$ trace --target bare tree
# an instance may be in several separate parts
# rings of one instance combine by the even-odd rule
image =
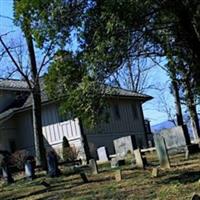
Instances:
[[[34,140],[35,146],[36,160],[38,165],[42,165],[43,168],[46,169],[46,159],[45,150],[42,131],[41,112],[41,92],[39,80],[40,76],[42,70],[45,66],[50,60],[53,52],[52,45],[51,43],[48,48],[46,48],[42,55],[42,59],[40,64],[37,63],[35,49],[32,38],[31,34],[25,35],[26,41],[26,47],[28,54],[29,58],[28,62],[24,63],[26,61],[23,57],[23,49],[24,45],[20,44],[16,46],[15,44],[10,45],[6,43],[4,37],[9,34],[4,34],[0,36],[0,43],[4,50],[2,51],[1,58],[5,57],[7,55],[10,60],[11,60],[12,66],[7,69],[7,77],[10,77],[17,73],[25,80],[30,91],[32,98],[32,108],[33,120]]]
[[[142,93],[150,89],[154,89],[156,87],[152,82],[150,79],[150,72],[155,66],[156,65],[149,62],[148,63],[148,58],[142,58],[142,59],[138,57],[137,59],[130,58],[124,63],[123,64],[120,69],[113,74],[110,78],[110,82],[114,85],[131,90],[132,91]]]

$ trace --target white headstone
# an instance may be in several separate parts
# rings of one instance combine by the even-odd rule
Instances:
[[[108,161],[108,158],[106,148],[104,146],[99,148],[98,147],[97,152],[99,161]]]
[[[124,156],[129,152],[133,153],[135,144],[135,139],[133,135],[129,135],[131,136],[127,136],[116,139],[113,141],[115,149],[116,154],[120,154],[118,155]]]

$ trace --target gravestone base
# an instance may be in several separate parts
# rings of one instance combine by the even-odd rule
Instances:
[[[122,180],[122,173],[120,169],[118,170],[116,170],[115,173],[115,180],[118,182]]]
[[[158,172],[159,172],[158,168],[153,168],[151,177],[154,178],[154,177],[158,177]]]
[[[114,158],[112,158],[111,161],[111,168],[117,168],[121,166],[125,165],[125,159],[120,158],[116,157]]]

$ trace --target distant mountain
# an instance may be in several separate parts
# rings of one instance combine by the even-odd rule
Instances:
[[[174,123],[168,120],[163,122],[162,122],[158,124],[151,126],[151,129],[152,133],[159,133],[161,130],[175,127]]]
[[[175,127],[174,123],[168,120],[165,121],[155,125],[151,126],[151,132],[155,134],[158,134],[161,130]],[[191,125],[191,122],[189,121],[188,120],[187,125],[189,134],[192,139],[193,137]]]

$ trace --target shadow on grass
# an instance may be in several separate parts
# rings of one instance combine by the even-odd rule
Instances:
[[[194,171],[192,172],[186,172],[179,175],[175,176],[165,179],[160,182],[162,184],[170,184],[174,182],[178,182],[182,184],[186,184],[195,182],[199,180],[200,178],[200,172],[198,171]]]
[[[75,183],[74,184],[69,186],[70,187],[65,187],[67,182],[62,184],[52,186],[42,189],[32,192],[31,192],[28,194],[19,196],[14,198],[13,200],[15,199],[16,200],[22,199],[26,198],[25,199],[30,197],[32,196],[39,195],[49,192],[47,193],[60,192],[58,191],[63,191],[64,188],[66,191],[72,189],[72,188],[80,186],[84,184],[83,182],[79,182]],[[46,198],[45,196],[44,200]]]

